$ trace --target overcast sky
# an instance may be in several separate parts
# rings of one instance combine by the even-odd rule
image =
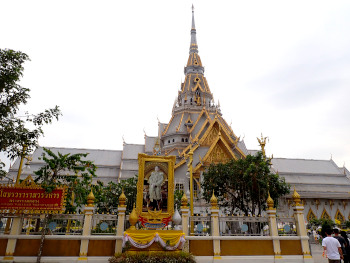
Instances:
[[[275,157],[321,159],[334,159],[339,166],[350,165],[350,2],[346,1],[202,1],[29,1],[1,0],[0,31],[0,47],[23,51],[30,56],[31,61],[26,63],[21,85],[31,89],[31,99],[23,109],[36,113],[58,104],[64,114],[60,120],[45,128],[45,137],[40,139],[40,145],[45,146],[122,150],[123,136],[126,142],[139,144],[144,142],[144,130],[149,137],[157,135],[157,116],[162,123],[170,120],[173,103],[184,77],[183,70],[188,57],[191,21],[191,6],[194,2],[199,51],[207,79],[215,100],[219,100],[223,116],[237,135],[244,139],[249,149],[258,149],[257,135],[268,136],[267,153]]]

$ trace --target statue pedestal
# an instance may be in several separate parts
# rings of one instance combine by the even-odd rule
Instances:
[[[185,241],[185,234],[180,230],[128,230],[124,232],[123,243],[123,248],[127,250],[126,253],[135,253],[144,252],[149,253],[162,252],[166,252],[173,253],[180,252]]]

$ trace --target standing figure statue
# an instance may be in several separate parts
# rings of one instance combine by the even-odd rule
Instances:
[[[161,185],[162,185],[164,180],[163,173],[164,172],[159,171],[159,167],[155,165],[155,169],[151,174],[148,180],[149,186],[149,197],[151,202],[153,202],[153,200],[157,200],[155,201],[161,200],[162,196],[161,195]]]

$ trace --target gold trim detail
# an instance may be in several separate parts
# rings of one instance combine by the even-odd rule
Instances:
[[[322,219],[331,219],[330,215],[328,213],[325,208],[324,209],[321,216]]]
[[[307,220],[310,221],[312,219],[317,219],[316,215],[315,214],[311,208],[310,208],[308,213],[307,216]]]
[[[339,220],[340,222],[344,222],[345,221],[345,217],[344,216],[340,211],[338,208],[337,211],[335,215],[335,219]]]

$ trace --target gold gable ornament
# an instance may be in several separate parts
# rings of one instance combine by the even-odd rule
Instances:
[[[315,214],[314,213],[311,208],[310,209],[307,215],[307,220],[309,221],[313,219],[316,219],[317,218]]]
[[[22,187],[37,188],[41,188],[40,185],[36,184],[34,180],[31,175],[28,175],[18,186],[18,187]]]

